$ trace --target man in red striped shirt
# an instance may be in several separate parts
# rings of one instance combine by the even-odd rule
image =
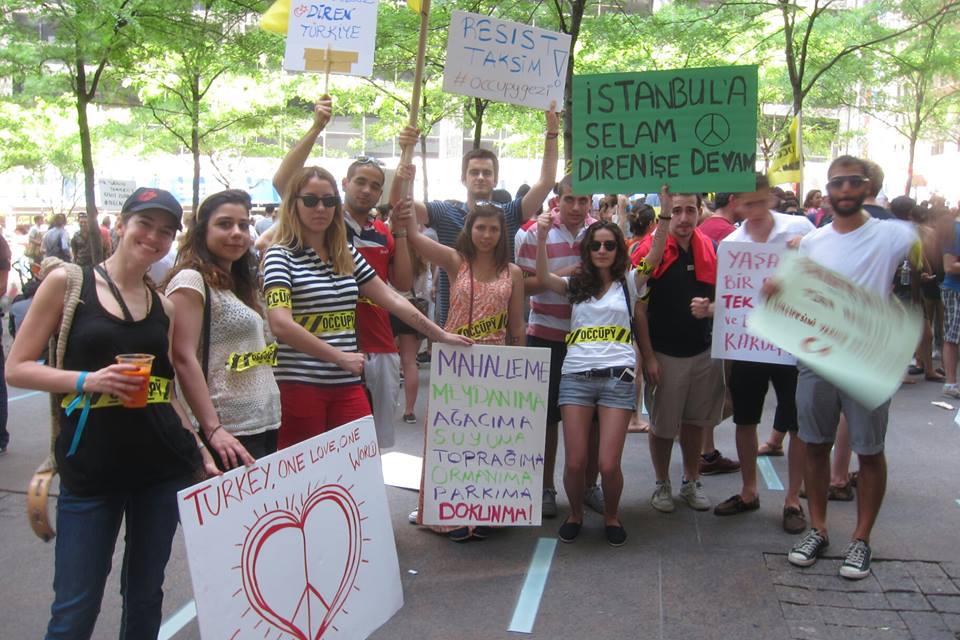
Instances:
[[[515,247],[516,263],[524,272],[525,295],[530,296],[530,314],[527,326],[527,346],[542,347],[551,349],[551,367],[549,387],[547,427],[544,458],[543,517],[555,517],[557,513],[554,474],[560,416],[558,393],[562,366],[566,353],[565,339],[569,330],[571,307],[567,297],[548,291],[542,287],[536,277],[537,229],[534,223],[525,235],[521,233]],[[580,268],[580,243],[589,225],[596,221],[589,216],[592,200],[590,195],[573,194],[572,176],[568,174],[557,184],[555,191],[559,199],[558,207],[552,210],[553,226],[549,232],[546,246],[549,270],[560,277],[572,275]],[[587,505],[602,512],[602,493],[598,485],[594,484],[586,492]],[[590,461],[586,476],[594,482],[598,474],[596,448],[598,444],[592,433]]]

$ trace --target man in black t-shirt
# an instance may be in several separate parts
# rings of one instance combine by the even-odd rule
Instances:
[[[702,204],[698,194],[676,194],[662,202],[661,221],[669,221],[669,236],[661,264],[652,273],[647,285],[648,291],[637,314],[638,336],[646,381],[646,401],[651,417],[650,449],[657,482],[650,504],[660,511],[670,513],[674,508],[669,472],[673,441],[679,432],[684,473],[680,497],[696,510],[708,510],[711,505],[698,480],[703,429],[712,428],[720,421],[724,395],[722,363],[711,358],[711,320],[693,318],[691,304],[695,298],[714,299],[716,278],[716,254],[712,241],[696,228]]]

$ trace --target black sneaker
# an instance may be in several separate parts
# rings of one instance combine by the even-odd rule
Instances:
[[[605,534],[607,542],[610,546],[617,547],[624,545],[626,541],[627,535],[623,526],[618,524],[619,525],[607,525],[605,528]]]
[[[566,520],[561,526],[558,531],[558,536],[561,541],[567,543],[573,543],[579,534],[582,527],[582,523],[574,523]]]
[[[842,577],[853,580],[857,580],[865,578],[870,575],[870,568],[872,553],[870,547],[865,541],[858,539],[854,539],[848,546],[844,553],[845,558],[840,568],[839,572]]]
[[[792,548],[788,555],[788,561],[795,566],[804,567],[812,566],[817,560],[822,553],[829,545],[829,541],[815,528],[811,528],[807,534],[796,544]]]

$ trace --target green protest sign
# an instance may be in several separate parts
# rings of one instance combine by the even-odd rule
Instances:
[[[751,191],[755,184],[757,117],[757,66],[725,67],[573,76],[573,187],[576,193],[614,193],[657,192],[662,184],[668,184],[672,192]]]
[[[922,319],[916,312],[906,309],[894,299],[871,292],[806,257],[787,255],[775,275],[781,289],[748,317],[750,332],[795,355],[800,362],[840,388],[871,410],[886,402],[900,386],[902,375],[910,361],[920,336]]]

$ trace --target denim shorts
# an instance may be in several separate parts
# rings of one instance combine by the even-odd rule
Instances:
[[[636,411],[636,388],[633,381],[626,382],[614,377],[591,377],[575,374],[562,374],[559,391],[559,405],[599,406]]]

